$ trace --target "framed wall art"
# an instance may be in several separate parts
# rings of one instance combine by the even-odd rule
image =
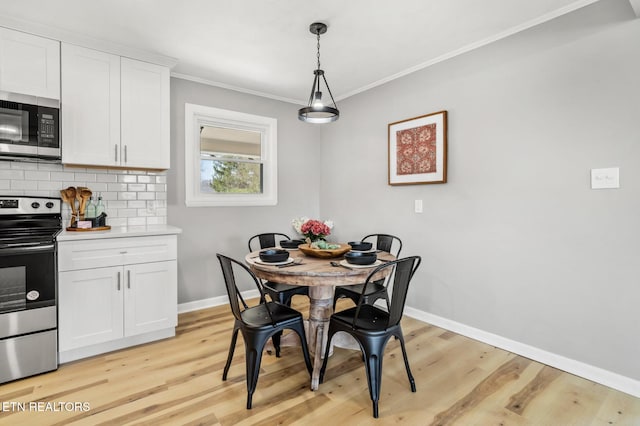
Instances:
[[[447,110],[429,114],[388,124],[388,180],[389,185],[400,185],[446,183],[447,179]]]

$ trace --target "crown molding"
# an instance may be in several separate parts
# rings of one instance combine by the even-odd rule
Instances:
[[[636,18],[640,17],[640,0],[629,0],[630,3],[636,15]]]
[[[257,91],[216,81],[181,73],[171,72],[171,77],[177,78],[202,84],[212,86],[243,93],[262,97],[298,105],[306,105],[305,101],[298,100],[280,96],[269,93]]]
[[[93,38],[77,33],[65,30],[48,25],[36,23],[7,16],[0,14],[0,26],[66,43],[77,45],[113,54],[156,64],[172,68],[178,63],[178,59],[171,57],[128,46]]]
[[[404,70],[369,84],[336,97],[336,101],[342,100],[413,73],[431,66],[490,44],[536,26],[597,2],[598,0],[579,0],[559,9],[514,27],[508,29],[495,35],[467,45],[455,50],[430,60]],[[636,2],[636,15],[640,7],[640,0],[629,0],[632,4]]]

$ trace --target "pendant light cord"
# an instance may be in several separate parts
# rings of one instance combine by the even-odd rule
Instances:
[[[320,70],[320,33],[318,29],[317,36],[317,69]]]

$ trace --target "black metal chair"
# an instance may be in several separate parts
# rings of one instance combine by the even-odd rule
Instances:
[[[409,284],[421,261],[420,256],[413,256],[382,264],[372,271],[365,281],[363,291],[356,307],[335,313],[330,318],[327,343],[322,367],[320,373],[320,384],[323,380],[328,360],[331,340],[334,334],[341,331],[348,333],[358,341],[362,351],[365,364],[370,396],[373,403],[373,417],[378,419],[378,403],[380,395],[383,354],[388,341],[393,335],[400,343],[406,369],[412,392],[416,392],[415,382],[410,369],[400,322],[402,318]],[[391,275],[386,282],[392,290],[389,311],[385,311],[373,305],[364,303],[367,287],[373,283],[372,279],[375,274],[389,267]]]
[[[257,277],[242,263],[221,254],[217,254],[223,274],[232,312],[235,319],[231,342],[227,360],[223,373],[223,381],[225,381],[231,364],[239,330],[242,334],[245,348],[247,393],[247,409],[251,409],[252,403],[252,397],[257,384],[263,349],[270,336],[278,353],[279,352],[280,336],[283,330],[290,329],[297,333],[300,338],[304,358],[307,369],[311,374],[312,368],[304,328],[302,314],[291,308],[276,302],[269,302],[265,300],[263,288]],[[260,304],[248,307],[237,288],[235,271],[238,268],[246,271],[253,280],[261,295]]]
[[[291,306],[291,300],[294,295],[301,295],[308,296],[309,291],[307,286],[299,286],[267,281],[262,283],[266,294],[274,301],[276,301],[287,306]],[[286,234],[280,233],[262,233],[251,237],[248,242],[248,247],[250,252],[257,250],[258,248],[262,249],[270,247],[275,247],[279,241],[291,239]]]
[[[375,239],[375,249],[391,253],[398,259],[402,248],[402,242],[400,238],[389,234],[371,234],[364,237],[361,241],[365,241]],[[364,304],[374,304],[376,300],[384,298],[389,308],[389,302],[387,296],[386,286],[383,279],[379,281],[372,283],[367,287],[367,292],[364,296]],[[341,298],[348,298],[357,303],[362,294],[363,284],[346,286],[337,286],[335,290],[333,307],[335,312],[336,302]]]

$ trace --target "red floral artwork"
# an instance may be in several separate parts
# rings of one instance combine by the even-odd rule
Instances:
[[[432,123],[424,126],[402,130],[396,132],[397,143],[396,147],[397,171],[397,175],[406,175],[430,173],[434,173],[437,171],[436,166],[436,124]]]

